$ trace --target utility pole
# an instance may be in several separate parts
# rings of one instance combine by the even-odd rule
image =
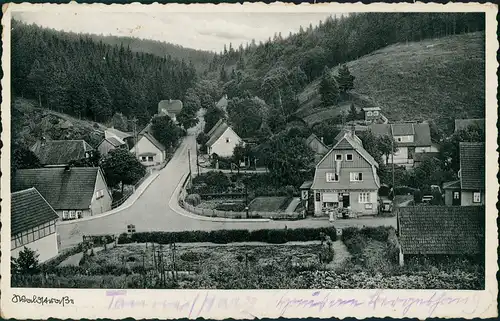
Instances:
[[[395,195],[394,196],[395,181],[395,175],[394,158],[394,139],[391,140],[392,159],[392,182],[393,194],[393,198]]]
[[[190,154],[190,149],[188,149],[188,161],[189,171],[190,183],[192,180],[192,173],[191,169]]]
[[[198,157],[198,146],[196,142],[195,154],[196,158],[197,172],[198,177],[200,174],[200,169]]]
[[[135,153],[136,159],[138,156],[138,144],[137,146],[138,139],[138,135],[136,127],[137,120],[138,121],[136,117],[134,117],[134,118],[130,120],[133,124],[133,133],[134,141]]]

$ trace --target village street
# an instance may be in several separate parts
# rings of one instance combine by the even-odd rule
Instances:
[[[196,147],[195,137],[203,124],[202,120],[196,127],[190,129],[173,157],[165,168],[161,170],[159,175],[136,201],[133,205],[117,213],[84,221],[77,221],[59,225],[57,229],[61,240],[61,250],[73,246],[81,242],[84,235],[120,234],[127,231],[127,225],[134,224],[137,232],[146,231],[174,231],[197,230],[240,229],[247,229],[251,230],[269,228],[319,227],[332,225],[326,219],[311,219],[295,221],[241,222],[230,221],[226,222],[203,220],[198,219],[178,206],[175,197],[178,187],[189,170],[188,161],[188,150],[190,150],[191,162],[191,171],[196,172],[196,160],[194,151]],[[352,220],[342,220],[335,222],[335,226],[341,227],[350,226],[362,226],[395,225],[395,218],[367,218]]]

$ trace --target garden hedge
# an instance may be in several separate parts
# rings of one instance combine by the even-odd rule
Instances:
[[[122,233],[117,240],[119,244],[152,242],[161,244],[178,243],[209,242],[223,244],[238,242],[262,242],[274,244],[281,244],[292,241],[309,241],[320,240],[320,235],[322,232],[331,237],[332,241],[336,241],[336,230],[334,227],[312,228],[282,229],[242,230],[226,230],[204,231],[161,232],[142,232],[130,234]]]

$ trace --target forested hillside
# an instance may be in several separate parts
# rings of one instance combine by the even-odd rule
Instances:
[[[254,42],[238,48],[225,47],[221,53],[215,55],[209,67],[210,74],[225,83],[224,87],[229,97],[258,96],[266,101],[266,103],[280,108],[286,118],[300,107],[298,96],[309,83],[321,76],[326,67],[331,68],[356,59],[392,44],[413,42],[427,39],[484,30],[484,15],[475,13],[360,13],[338,18],[328,18],[316,27],[302,28],[298,34],[291,34],[287,37],[277,34],[264,43],[258,44]]]
[[[40,107],[52,109],[60,112],[101,122],[105,122],[118,112],[128,117],[137,117],[140,123],[146,123],[155,112],[159,101],[163,99],[183,99],[188,89],[193,86],[197,78],[194,65],[186,60],[175,59],[170,56],[161,57],[151,54],[135,52],[123,46],[110,45],[94,41],[90,36],[69,34],[12,21],[12,95],[35,99]]]
[[[109,36],[95,35],[90,35],[91,38],[98,42],[101,41],[106,44],[114,46],[122,46],[127,47],[134,52],[142,52],[151,54],[162,57],[170,56],[175,59],[184,60],[192,62],[195,68],[198,72],[202,72],[206,70],[209,63],[212,59],[214,54],[211,52],[192,49],[169,43],[159,41],[129,37],[120,37],[108,35]]]

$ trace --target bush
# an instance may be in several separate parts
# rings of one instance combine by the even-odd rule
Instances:
[[[152,242],[161,244],[180,243],[205,242],[210,242],[223,244],[235,242],[263,242],[277,244],[293,241],[307,241],[320,240],[320,234],[323,233],[330,236],[332,241],[336,241],[336,229],[332,227],[324,228],[309,228],[287,229],[266,229],[249,231],[247,230],[229,230],[201,231],[163,232],[145,232],[135,233],[129,236],[125,234],[120,235],[118,239],[118,244],[124,244],[134,242],[141,243]]]
[[[241,202],[236,202],[232,203],[225,203],[217,204],[215,208],[216,210],[223,211],[227,211],[242,212],[244,211],[246,206],[245,203]]]
[[[199,194],[190,194],[186,196],[185,201],[187,203],[193,206],[198,206],[201,202],[201,198]]]

